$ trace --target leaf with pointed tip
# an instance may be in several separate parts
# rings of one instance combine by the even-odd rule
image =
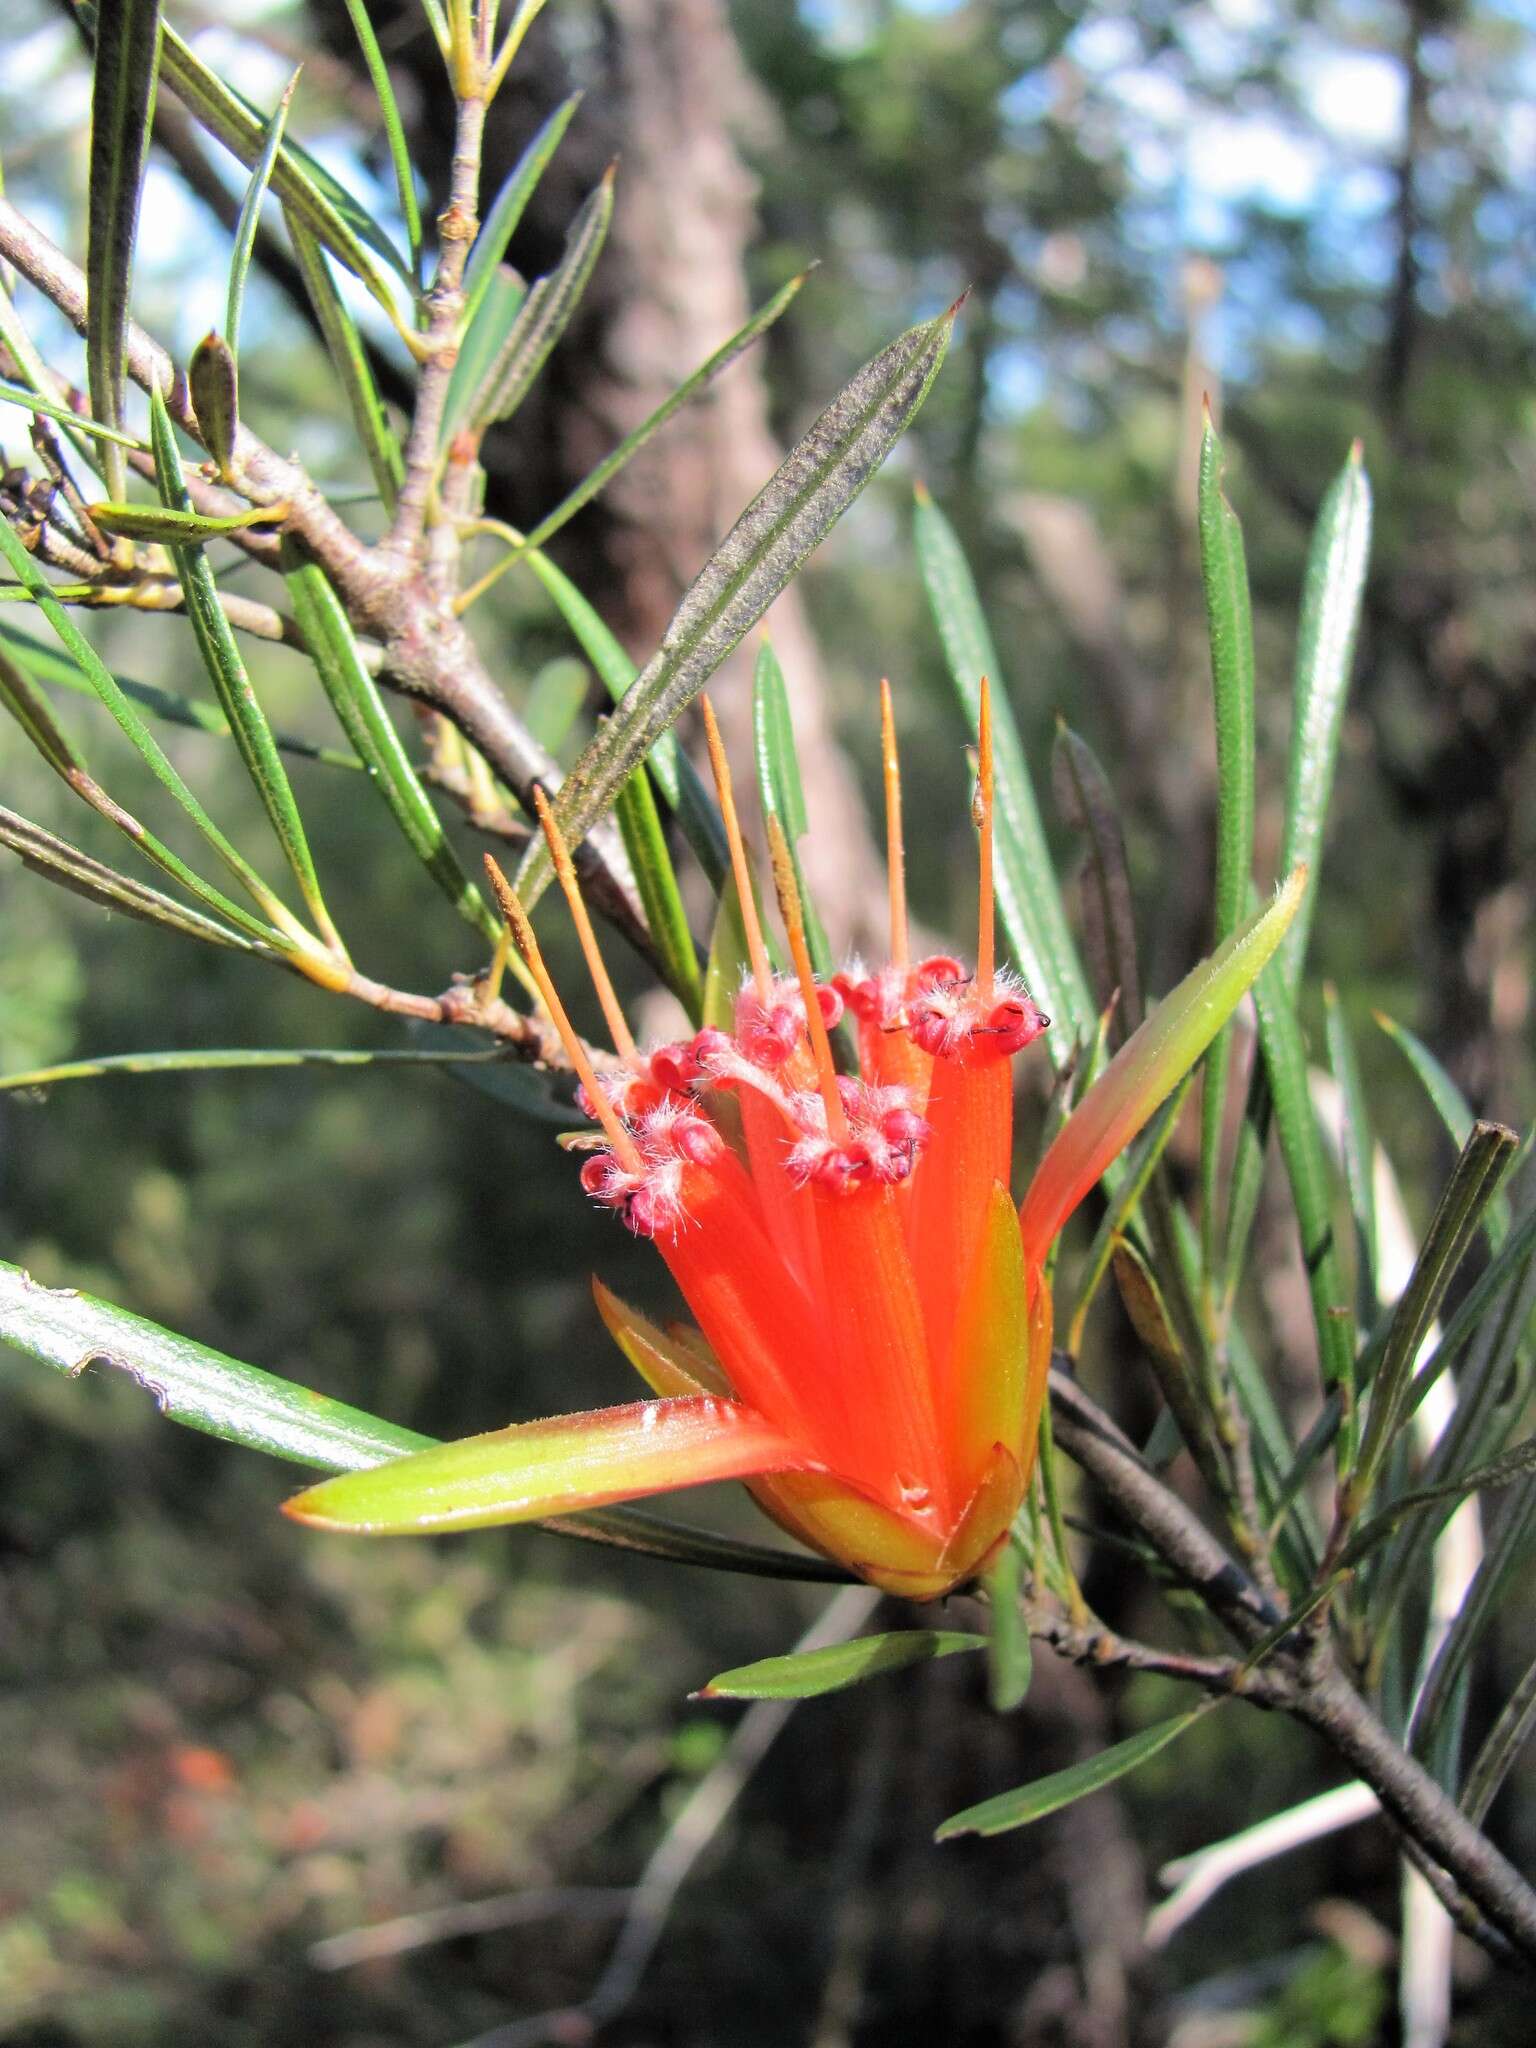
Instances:
[[[116,0],[97,20],[93,66],[86,275],[88,287],[86,341],[87,375],[94,416],[109,428],[123,429],[127,374],[125,356],[130,288],[140,205],[153,113],[161,39],[160,0]],[[121,498],[126,474],[124,459],[116,444],[107,443],[104,466],[112,496]]]
[[[577,844],[611,805],[617,789],[689,704],[868,483],[919,408],[946,353],[957,308],[905,333],[863,367],[808,431],[741,518],[689,589],[654,655],[620,705],[618,713],[587,748],[558,793],[557,816],[569,843]],[[546,848],[534,846],[521,864],[517,886],[530,909],[553,875]]]
[[[532,286],[480,380],[467,394],[462,405],[463,423],[476,431],[513,417],[577,310],[607,236],[613,210],[615,166],[611,166],[579,210],[570,227],[559,264]],[[472,345],[472,333],[466,337],[466,348]]]
[[[0,378],[0,402],[11,404],[70,427],[99,441],[113,442],[123,447],[136,449],[143,446],[138,437],[79,414],[61,402],[52,400],[23,385]]]
[[[170,549],[198,650],[229,724],[240,756],[320,937],[344,960],[346,954],[326,907],[298,806],[265,712],[257,698],[224,609],[204,547],[181,544]],[[150,394],[151,436],[158,488],[166,509],[190,514],[191,506],[170,417],[158,388]]]
[[[339,181],[290,137],[284,141],[273,168],[271,185],[286,207],[295,212],[326,247],[361,280],[374,298],[393,315],[393,296],[369,252],[382,257],[405,284],[412,284],[411,272],[388,237]],[[258,161],[266,124],[251,102],[212,72],[168,24],[163,28],[161,62],[164,79],[193,115],[249,169]]]
[[[257,943],[285,948],[287,940],[204,881],[132,814],[115,802],[92,776],[29,676],[0,648],[0,705],[14,717],[47,764],[81,800],[125,835],[145,857],[166,872],[219,919],[226,919]],[[10,530],[0,521],[0,545]]]
[[[393,510],[403,476],[403,455],[378,388],[359,327],[337,287],[325,249],[291,207],[284,206],[284,220],[324,344],[340,383],[385,511]]]
[[[760,646],[754,672],[753,699],[753,733],[760,805],[764,819],[775,819],[785,835],[802,907],[806,937],[816,974],[829,981],[836,967],[826,933],[807,888],[795,844],[809,829],[785,678],[772,646],[765,638]]]
[[[1084,1196],[1198,1059],[1270,959],[1295,913],[1305,881],[1303,872],[1292,875],[1271,904],[1245,924],[1159,1003],[1070,1115],[1035,1173],[1019,1213],[1028,1263],[1042,1267],[1059,1230]]]
[[[239,336],[246,281],[254,249],[261,211],[283,141],[288,112],[301,73],[296,69],[289,79],[269,120],[265,124],[259,154],[256,158],[237,219],[228,283],[224,335],[230,350],[238,362]]]
[[[1092,749],[1059,717],[1052,762],[1054,796],[1063,819],[1088,840],[1088,877],[1084,890],[1084,922],[1093,936],[1092,954],[1098,967],[1096,992],[1104,1009],[1117,994],[1118,1003],[1110,1023],[1110,1044],[1117,1045],[1140,1025],[1143,1015],[1133,907],[1122,822],[1109,781]]]
[[[402,217],[406,229],[411,271],[419,278],[421,267],[422,225],[416,191],[415,175],[404,124],[379,42],[363,0],[344,0],[381,110]]]
[[[216,705],[185,697],[118,674],[114,678],[124,697],[166,721],[223,738],[231,737],[229,723]],[[35,681],[92,697],[96,694],[80,669],[70,659],[18,630],[0,622],[0,650],[7,651]],[[355,753],[324,747],[295,734],[279,731],[275,735],[277,745],[284,752],[333,767],[361,772],[363,765]]]
[[[1396,1433],[1406,1419],[1406,1395],[1421,1347],[1486,1208],[1505,1173],[1518,1142],[1514,1131],[1492,1123],[1475,1124],[1445,1187],[1391,1321],[1379,1366],[1371,1384],[1369,1414],[1355,1476],[1344,1498],[1355,1507],[1368,1495]]]
[[[859,1638],[825,1648],[767,1658],[719,1674],[693,1696],[702,1699],[790,1700],[817,1697],[845,1689],[888,1672],[944,1657],[985,1649],[986,1637],[959,1631],[907,1630]]]
[[[319,1067],[453,1067],[508,1064],[506,1053],[495,1047],[468,1051],[352,1048],[213,1048],[114,1055],[91,1060],[82,1060],[0,1077],[0,1091],[46,1089],[67,1081],[128,1076]],[[5,812],[0,812],[0,834],[4,833]]]
[[[206,514],[189,509],[102,500],[87,507],[96,525],[105,533],[156,544],[177,545],[221,538],[239,532],[281,524],[286,508],[262,506],[231,514]]]
[[[100,1299],[71,1290],[39,1287],[21,1268],[0,1261],[0,1339],[72,1379],[98,1361],[124,1373],[150,1394],[165,1417],[206,1434],[298,1463],[350,1474],[435,1447],[431,1439],[233,1359]],[[822,1560],[713,1535],[635,1509],[624,1507],[562,1516],[546,1525],[554,1532],[673,1561],[788,1580],[843,1583],[847,1575]]]
[[[1279,963],[1287,986],[1293,993],[1299,983],[1320,875],[1324,833],[1365,586],[1371,535],[1371,491],[1358,442],[1320,507],[1308,557],[1296,651],[1293,726],[1281,860],[1283,872],[1306,863],[1311,878],[1307,894]]]
[[[282,565],[291,601],[315,669],[343,728],[409,846],[463,918],[495,944],[502,928],[482,895],[463,870],[372,679],[364,668],[346,614],[320,566],[304,557],[294,544],[285,540]]]
[[[702,1021],[703,987],[698,955],[649,778],[642,764],[618,793],[615,816],[656,950],[657,965],[664,981],[676,996],[696,1028]]]
[[[676,389],[569,493],[526,537],[524,547],[541,547],[603,489],[678,411],[693,401],[779,318],[803,285],[807,272],[791,279],[733,335],[678,385]]]
[[[1465,1145],[1473,1127],[1474,1117],[1464,1095],[1447,1070],[1417,1035],[1379,1010],[1374,1015],[1376,1023],[1404,1055],[1458,1150]],[[1497,1250],[1509,1226],[1510,1211],[1507,1199],[1500,1194],[1485,1212],[1485,1228],[1491,1249]]]
[[[370,1469],[322,1482],[283,1505],[290,1517],[312,1526],[369,1535],[436,1533],[538,1520],[710,1482],[805,1468],[805,1454],[760,1414],[733,1401],[711,1397],[643,1401],[533,1421],[440,1445]]]
[[[724,887],[730,869],[723,823],[715,802],[670,729],[660,733],[645,759],[648,768],[678,821],[705,874],[717,893]],[[541,551],[530,549],[524,559],[556,606],[611,697],[620,703],[637,680],[637,668],[605,623],[564,573]]]
[[[1108,1786],[1153,1757],[1191,1727],[1218,1702],[1207,1701],[1186,1712],[1157,1723],[1108,1748],[1088,1760],[967,1808],[944,1822],[936,1832],[934,1840],[941,1842],[968,1834],[991,1836],[1027,1825]]]
[[[978,716],[981,676],[990,678],[996,785],[997,898],[1009,944],[1033,991],[1052,1018],[1046,1041],[1054,1065],[1060,1070],[1078,1046],[1091,1045],[1098,1019],[1067,919],[1002,668],[982,611],[974,579],[951,523],[921,488],[913,517],[919,565],[952,680],[973,730]]]
[[[0,806],[0,843],[15,852],[30,870],[111,911],[119,911],[197,939],[245,951],[267,951],[249,937],[180,904],[147,885],[122,874],[11,811]],[[36,1077],[22,1077],[22,1081],[0,1085],[23,1085]]]
[[[504,258],[512,237],[583,96],[579,91],[565,100],[545,120],[501,186],[473,244],[466,268],[464,283],[466,332],[473,323],[482,299]]]
[[[1207,413],[1199,460],[1198,527],[1213,685],[1218,782],[1216,869],[1214,888],[1215,936],[1219,944],[1242,920],[1251,883],[1255,803],[1254,650],[1250,591],[1241,526],[1222,489],[1223,453]],[[1224,1030],[1213,1044],[1205,1064],[1202,1103],[1201,1170],[1201,1217],[1207,1275],[1215,1273],[1218,1253],[1218,1180],[1228,1078],[1230,1031]]]

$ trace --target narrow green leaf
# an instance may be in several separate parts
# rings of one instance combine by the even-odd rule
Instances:
[[[118,674],[114,678],[125,697],[168,722],[224,738],[230,737],[230,724],[216,705],[188,698]],[[96,694],[77,664],[22,632],[0,622],[0,644],[35,681],[94,698]],[[333,767],[360,772],[363,764],[354,753],[324,747],[300,736],[280,731],[274,733],[278,747],[286,753]]]
[[[1278,958],[1256,981],[1253,992],[1263,1060],[1291,1193],[1309,1288],[1324,1386],[1341,1394],[1343,1425],[1340,1461],[1345,1471],[1353,1464],[1358,1420],[1355,1405],[1355,1334],[1335,1241],[1327,1161],[1311,1100],[1306,1051],[1299,1022]]]
[[[1085,1259],[1074,1306],[1063,1324],[1067,1331],[1065,1347],[1074,1358],[1080,1352],[1085,1319],[1109,1265],[1117,1240],[1124,1232],[1175,1129],[1194,1079],[1191,1074],[1173,1091],[1137,1139],[1127,1156],[1124,1174],[1100,1222]]]
[[[636,428],[573,489],[526,537],[525,547],[541,547],[603,489],[679,410],[696,399],[723,370],[740,357],[780,316],[800,290],[808,273],[801,273],[781,288],[748,322],[698,367]]]
[[[911,1665],[985,1648],[986,1638],[978,1634],[951,1631],[909,1630],[870,1636],[821,1649],[767,1658],[720,1674],[692,1696],[699,1699],[801,1699],[822,1696]]]
[[[1346,1493],[1346,1502],[1357,1507],[1370,1493],[1392,1442],[1405,1417],[1405,1399],[1418,1354],[1447,1289],[1466,1252],[1483,1212],[1505,1173],[1518,1142],[1514,1133],[1503,1126],[1484,1123],[1475,1125],[1447,1183],[1416,1258],[1413,1271],[1394,1312],[1379,1367],[1372,1382],[1367,1424],[1355,1474]]]
[[[1472,1110],[1451,1075],[1418,1036],[1380,1011],[1373,1013],[1377,1024],[1405,1056],[1458,1151],[1466,1143],[1474,1123]],[[1484,1226],[1491,1249],[1497,1250],[1509,1226],[1510,1212],[1507,1199],[1499,1194],[1485,1213]]]
[[[826,933],[809,893],[798,856],[797,842],[809,830],[785,679],[775,653],[765,637],[760,647],[755,665],[753,704],[754,745],[760,803],[764,820],[776,819],[785,835],[800,896],[807,940],[813,965],[821,979],[830,980],[836,965]]]
[[[1532,1661],[1506,1702],[1470,1768],[1460,1802],[1465,1813],[1475,1826],[1481,1826],[1510,1769],[1520,1756],[1536,1724],[1536,1660]]]
[[[435,1441],[238,1361],[87,1294],[42,1288],[19,1268],[0,1261],[0,1339],[73,1379],[96,1361],[126,1374],[152,1396],[164,1416],[201,1432],[294,1462],[337,1472],[357,1472],[432,1447]],[[841,1582],[847,1576],[820,1560],[716,1536],[635,1509],[617,1508],[563,1516],[546,1524],[553,1532],[681,1562],[784,1579]]]
[[[532,678],[521,706],[522,721],[538,743],[554,756],[568,740],[585,703],[591,675],[585,663],[572,656],[559,656],[544,664]]]
[[[280,96],[277,105],[264,128],[261,145],[237,218],[228,283],[224,335],[230,351],[238,363],[240,327],[245,289],[262,208],[282,144],[289,108],[301,74],[296,68]]]
[[[1321,869],[1324,833],[1363,598],[1371,537],[1371,491],[1358,442],[1324,499],[1312,537],[1305,578],[1295,663],[1293,724],[1281,858],[1282,872],[1304,863],[1310,872],[1307,896],[1281,954],[1281,974],[1292,995],[1300,982]]]
[[[288,950],[293,938],[254,918],[195,873],[135,817],[113,801],[87,769],[16,664],[0,652],[0,680],[5,700],[56,773],[92,808],[130,838],[144,856],[170,874],[202,904],[260,942]],[[44,597],[37,599],[92,686],[158,779],[171,791],[264,910],[286,916],[272,894],[207,817],[105,668],[37,576]],[[0,552],[30,577],[37,574],[8,523],[0,519]],[[26,711],[15,708],[26,699]]]
[[[663,977],[696,1027],[702,1022],[703,983],[698,956],[649,779],[643,764],[618,793],[615,815],[656,949],[657,962]]]
[[[403,460],[400,445],[378,388],[360,330],[336,286],[326,251],[297,214],[285,205],[284,220],[327,351],[341,386],[380,498],[387,512],[393,509],[403,477]]]
[[[93,68],[86,269],[88,288],[86,342],[87,375],[93,415],[110,429],[123,429],[126,392],[125,352],[133,258],[155,96],[161,33],[159,0],[116,0],[97,21]],[[107,443],[104,466],[111,496],[121,498],[126,477],[125,461],[116,443]]]
[[[1205,1701],[1195,1708],[1141,1730],[1090,1759],[972,1806],[948,1819],[936,1832],[935,1839],[941,1842],[968,1834],[991,1836],[1027,1825],[1108,1786],[1157,1754],[1198,1721],[1217,1701]]]
[[[1281,863],[1284,873],[1305,862],[1309,878],[1305,903],[1279,962],[1269,1007],[1296,1002],[1319,879],[1324,833],[1367,570],[1371,527],[1371,491],[1357,443],[1321,505],[1310,544],[1299,624],[1293,687],[1293,718]],[[1256,1214],[1269,1121],[1267,1066],[1256,1067],[1233,1169],[1228,1209],[1224,1291],[1229,1306],[1235,1293],[1248,1237]]]
[[[471,249],[464,280],[466,332],[473,323],[483,297],[505,257],[513,235],[537,186],[584,95],[576,92],[549,115],[502,184]]]
[[[467,396],[463,411],[464,423],[474,431],[513,417],[576,311],[607,236],[613,212],[615,165],[610,167],[573,219],[559,265],[533,285],[480,382]]]
[[[869,481],[920,406],[946,352],[955,317],[952,311],[909,331],[868,362],[822,414],[742,516],[688,591],[653,657],[623,700],[616,716],[588,747],[559,791],[558,818],[570,844],[578,843],[609,807],[618,788],[690,703]],[[525,905],[531,908],[551,878],[547,851],[535,845],[522,863],[517,881]]]
[[[989,1703],[995,1713],[1013,1712],[1027,1697],[1032,1679],[1032,1649],[1028,1626],[1020,1601],[1023,1555],[1016,1540],[1011,1535],[987,1577],[989,1624],[987,1640]]]
[[[980,677],[990,677],[996,782],[997,894],[1007,938],[1017,963],[1052,1020],[1046,1043],[1058,1070],[1070,1060],[1074,1047],[1091,1044],[1098,1018],[1067,919],[1000,661],[982,612],[974,580],[951,524],[923,489],[918,491],[914,531],[920,570],[954,684],[973,730],[978,716]]]
[[[1218,775],[1217,849],[1214,891],[1215,935],[1218,943],[1242,921],[1251,882],[1255,804],[1254,652],[1250,594],[1241,526],[1222,490],[1223,454],[1207,413],[1200,455],[1198,493],[1198,525],[1212,671]],[[1226,1102],[1231,1039],[1229,1028],[1219,1035],[1206,1059],[1202,1105],[1201,1212],[1205,1270],[1214,1277],[1217,1263],[1220,1152]]]
[[[1414,1753],[1422,1757],[1435,1751],[1443,1720],[1455,1712],[1458,1698],[1480,1642],[1507,1601],[1521,1598],[1528,1590],[1533,1541],[1536,1537],[1536,1479],[1526,1478],[1501,1517],[1496,1532],[1455,1617],[1442,1640],[1417,1698],[1408,1737]]]
[[[293,607],[319,678],[342,726],[410,847],[463,918],[493,943],[500,939],[500,923],[460,864],[374,683],[363,666],[348,619],[322,568],[302,556],[294,542],[284,540],[283,571]]]
[[[1109,1043],[1117,1047],[1142,1021],[1143,1011],[1130,880],[1120,813],[1108,780],[1092,749],[1059,716],[1052,759],[1053,794],[1064,821],[1087,841],[1088,877],[1084,892],[1084,922],[1090,938],[1090,959],[1097,955],[1096,994],[1104,1010],[1118,993],[1118,1002],[1109,1027]]]
[[[730,869],[723,823],[715,803],[670,729],[660,732],[646,757],[647,765],[717,895],[724,886]],[[541,551],[530,550],[524,560],[553,601],[614,702],[621,702],[637,680],[636,666],[594,609],[570,581]]]
[[[1342,1108],[1342,1154],[1357,1238],[1359,1275],[1357,1294],[1362,1305],[1375,1302],[1379,1252],[1375,1194],[1375,1143],[1352,1034],[1336,989],[1329,983],[1324,990],[1326,1027],[1331,1071],[1340,1092]]]
[[[474,317],[465,328],[444,404],[439,444],[445,452],[472,415],[477,399],[482,397],[503,358],[527,299],[527,284],[510,265],[497,267],[481,296]]]
[[[286,515],[286,507],[262,506],[231,514],[205,514],[192,510],[110,501],[92,503],[88,509],[93,520],[105,533],[151,543],[169,545],[196,543],[248,530],[279,525]]]
[[[403,221],[406,229],[411,271],[419,280],[421,272],[422,226],[415,185],[415,174],[405,128],[383,55],[368,15],[365,0],[346,0],[347,9],[377,98],[385,130]]]
[[[176,545],[171,551],[198,651],[228,722],[242,761],[320,937],[344,962],[345,950],[327,909],[299,811],[267,717],[257,698],[224,610],[212,570],[201,545]],[[184,479],[173,427],[159,390],[151,392],[151,434],[158,490],[170,512],[190,513],[191,503]]]
[[[345,188],[313,157],[290,138],[285,140],[272,171],[271,185],[287,209],[297,214],[309,229],[363,284],[393,318],[394,299],[372,256],[381,256],[407,286],[413,282],[410,269],[381,229]],[[212,72],[168,24],[163,28],[161,62],[164,79],[193,115],[249,169],[259,160],[266,123],[251,103]]]
[[[720,892],[707,960],[704,987],[703,1024],[730,1032],[735,1029],[735,1006],[749,962],[745,929],[733,876],[728,879]]]
[[[1536,1471],[1536,1437],[1529,1437],[1496,1457],[1452,1479],[1403,1492],[1358,1528],[1338,1560],[1340,1572],[1357,1566],[1395,1532],[1404,1519],[1432,1506],[1445,1510],[1436,1520],[1436,1529],[1443,1525],[1452,1506],[1475,1493],[1498,1490]]]
[[[268,952],[267,948],[218,921],[199,914],[148,886],[122,874],[11,811],[0,806],[0,843],[14,851],[28,868],[109,911],[119,911],[175,931],[181,935],[245,951]],[[36,1078],[25,1076],[0,1086],[23,1086]]]
[[[142,444],[134,434],[110,427],[77,413],[64,404],[46,397],[26,386],[0,379],[0,402],[8,403],[68,426],[99,441],[111,442],[125,448],[138,449]]]
[[[342,1048],[208,1048],[115,1055],[71,1062],[0,1077],[0,1091],[47,1089],[66,1081],[132,1076],[313,1067],[459,1067],[509,1064],[509,1055],[498,1047],[470,1050],[438,1050]],[[0,812],[0,833],[4,832],[5,813]]]

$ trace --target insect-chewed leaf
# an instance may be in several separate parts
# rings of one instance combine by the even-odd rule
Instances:
[[[689,704],[873,476],[923,401],[948,347],[956,308],[909,331],[868,362],[816,421],[740,519],[685,596],[656,653],[627,694],[616,715],[588,747],[559,791],[557,817],[569,844],[578,844],[611,803],[618,787]],[[553,875],[546,848],[535,845],[521,865],[516,885],[530,909]]]

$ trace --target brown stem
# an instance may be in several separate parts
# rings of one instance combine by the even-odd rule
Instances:
[[[287,525],[327,572],[356,630],[381,642],[385,653],[381,681],[440,709],[486,757],[500,779],[531,807],[534,782],[554,790],[562,779],[558,764],[530,735],[489,675],[468,632],[438,604],[417,576],[381,548],[369,548],[352,533],[299,465],[281,458],[241,423],[236,430],[231,469],[242,493],[252,503],[289,505]],[[83,335],[86,323],[86,284],[82,272],[8,200],[0,196],[0,259],[10,263]],[[649,958],[653,949],[615,826],[605,820],[582,846],[576,859],[595,902]],[[201,434],[185,380],[165,350],[132,322],[124,339],[128,374],[143,390],[160,390],[173,419],[201,443]]]
[[[414,556],[420,547],[438,467],[444,409],[458,351],[458,330],[464,307],[463,279],[470,246],[479,226],[477,217],[486,104],[479,95],[458,99],[448,205],[438,219],[439,257],[435,277],[426,298],[426,337],[429,349],[422,367],[404,459],[404,477],[391,527],[381,546],[395,556]]]

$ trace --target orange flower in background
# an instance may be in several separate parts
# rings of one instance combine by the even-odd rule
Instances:
[[[380,1533],[445,1530],[548,1517],[721,1479],[744,1479],[767,1514],[810,1547],[888,1591],[928,1600],[978,1576],[1006,1538],[1032,1472],[1051,1349],[1050,1249],[1072,1211],[1209,1043],[1279,942],[1299,899],[1302,877],[1186,980],[1129,1041],[1065,1123],[1017,1210],[1010,1195],[1015,1058],[1049,1023],[1028,992],[994,962],[992,876],[993,769],[988,693],[982,684],[975,814],[981,850],[976,971],[948,957],[908,961],[895,746],[889,692],[881,693],[890,851],[892,960],[878,972],[814,979],[789,849],[770,822],[775,880],[795,977],[775,976],[762,936],[728,774],[708,703],[705,716],[752,967],[729,1032],[714,1028],[643,1054],[634,1043],[601,962],[567,851],[545,805],[539,808],[620,1061],[600,1076],[571,1028],[520,904],[490,864],[516,939],[583,1084],[583,1106],[600,1130],[580,1170],[585,1190],[658,1248],[697,1326],[662,1330],[594,1283],[603,1320],[657,1399],[505,1429],[323,1482],[288,1504],[288,1513],[316,1526]],[[838,1073],[829,1037],[847,1009],[859,1027],[860,1077]]]

